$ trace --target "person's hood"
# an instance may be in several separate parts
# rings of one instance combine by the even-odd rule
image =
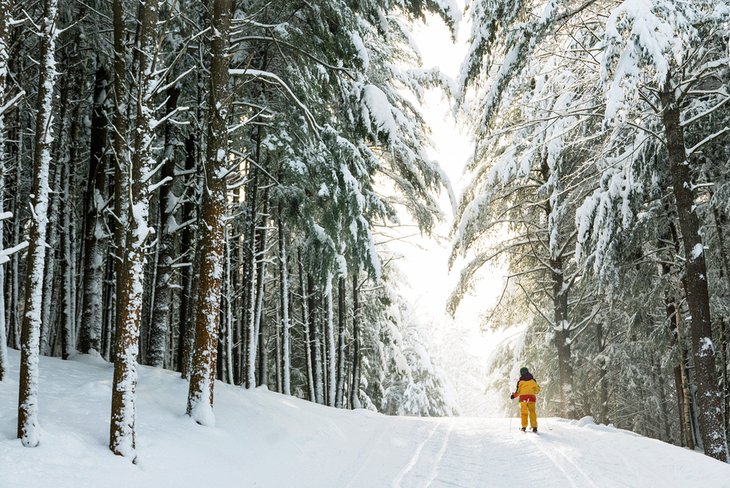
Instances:
[[[532,374],[528,372],[520,377],[520,379],[526,381],[534,379],[533,375]]]

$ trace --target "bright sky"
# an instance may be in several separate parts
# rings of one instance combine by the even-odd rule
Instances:
[[[487,362],[502,334],[480,333],[481,316],[496,300],[502,289],[502,272],[489,270],[479,284],[474,295],[465,298],[454,320],[446,315],[446,302],[458,278],[459,269],[448,271],[448,259],[451,248],[449,234],[454,218],[447,193],[443,190],[440,201],[446,220],[437,226],[433,236],[414,236],[403,241],[390,243],[388,248],[403,255],[398,264],[409,282],[401,288],[417,310],[419,323],[432,324],[431,339],[435,347],[437,360],[446,372],[456,390],[462,415],[496,415],[495,403],[486,389]],[[450,102],[437,90],[430,90],[425,97],[423,111],[432,132],[433,149],[431,155],[438,160],[449,178],[458,199],[464,184],[463,170],[473,146],[465,128],[459,126],[454,119]],[[427,23],[417,25],[414,37],[419,45],[425,68],[438,67],[449,77],[457,79],[466,50],[467,26],[461,25],[457,42],[453,43],[446,27],[439,18],[430,17]]]

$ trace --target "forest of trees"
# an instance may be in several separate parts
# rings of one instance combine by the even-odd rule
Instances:
[[[597,420],[694,449],[701,448],[707,455],[726,461],[730,386],[728,380],[728,325],[730,306],[730,3],[716,0],[590,0],[566,1],[495,0],[472,2],[468,12],[472,29],[461,78],[461,105],[473,123],[475,150],[468,167],[471,178],[462,198],[453,233],[455,240],[453,259],[463,254],[469,259],[449,304],[453,310],[479,278],[479,270],[487,263],[500,263],[509,269],[503,295],[488,316],[491,327],[522,327],[525,333],[503,343],[494,363],[493,383],[507,391],[516,360],[528,362],[542,384],[542,412],[575,419],[590,414]]]
[[[392,414],[451,415],[455,408],[444,377],[432,361],[398,287],[397,271],[376,246],[378,231],[396,223],[399,209],[406,209],[425,233],[440,215],[435,196],[444,182],[438,164],[426,155],[429,134],[417,105],[424,89],[442,83],[438,72],[421,71],[408,29],[414,19],[435,13],[454,26],[448,2],[357,1],[107,0],[1,0],[0,5],[0,359],[0,382],[7,371],[7,345],[22,352],[17,435],[28,448],[39,444],[43,413],[38,404],[39,355],[66,357],[87,353],[114,363],[109,447],[114,453],[135,459],[137,363],[179,371],[189,382],[187,413],[202,425],[212,425],[215,379],[250,388],[260,386],[338,408],[366,407]]]
[[[458,83],[450,84],[438,70],[421,70],[411,31],[414,20],[439,17],[455,35],[460,13],[452,0],[0,0],[0,382],[8,370],[8,346],[21,351],[17,435],[28,448],[39,444],[43,414],[38,403],[39,356],[95,355],[114,364],[109,444],[113,453],[135,459],[137,363],[177,371],[189,381],[189,393],[179,406],[201,425],[214,425],[214,380],[253,388],[259,386],[337,408],[371,408],[388,414],[455,415],[447,380],[431,358],[414,313],[399,291],[400,273],[376,242],[407,211],[424,234],[441,218],[437,194],[446,182],[439,164],[427,155],[429,133],[420,108],[425,89],[442,87],[473,134],[474,150],[453,228],[453,260],[466,262],[448,306],[452,312],[478,284],[487,263],[507,267],[503,295],[485,317],[485,327],[519,329],[519,340],[505,340],[492,365],[491,386],[510,391],[516,365],[529,365],[541,383],[540,414],[596,419],[728,460],[730,269],[730,4],[723,0],[473,0],[467,4],[468,51]]]

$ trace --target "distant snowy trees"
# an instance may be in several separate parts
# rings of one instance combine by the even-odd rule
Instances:
[[[418,70],[408,22],[432,12],[454,25],[450,2],[230,2],[124,0],[80,2],[46,0],[29,5],[0,0],[0,376],[5,372],[6,344],[23,350],[18,434],[28,446],[39,444],[38,355],[92,354],[114,363],[109,448],[117,454],[136,459],[136,388],[138,363],[178,370],[190,383],[187,411],[200,424],[213,424],[213,381],[221,380],[251,388],[261,386],[340,408],[368,407],[395,414],[440,415],[455,411],[446,380],[432,361],[416,322],[388,311],[405,306],[390,275],[394,265],[381,263],[375,226],[396,221],[396,206],[405,203],[422,230],[429,231],[438,215],[435,193],[445,183],[438,164],[427,156],[428,133],[417,103],[425,87],[443,83],[438,73]],[[390,198],[378,190],[384,183],[395,189]]]
[[[462,201],[459,222],[455,225],[456,251],[474,255],[451,302],[456,305],[484,262],[504,258],[511,272],[504,297],[494,313],[520,302],[529,310],[527,337],[524,349],[517,348],[514,360],[527,361],[542,370],[546,406],[565,415],[589,415],[692,447],[698,442],[708,455],[727,461],[727,322],[727,204],[716,196],[725,192],[728,167],[728,21],[730,9],[725,2],[668,0],[587,1],[583,2],[474,2],[470,9],[473,28],[462,80],[464,106],[474,108],[476,151],[470,169],[474,177]],[[497,238],[489,250],[481,245],[486,236]]]

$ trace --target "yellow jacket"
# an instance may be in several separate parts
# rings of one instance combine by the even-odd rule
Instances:
[[[536,396],[541,389],[530,373],[525,377],[523,377],[518,380],[515,393],[513,393],[512,398],[519,397],[519,402],[536,402]]]

